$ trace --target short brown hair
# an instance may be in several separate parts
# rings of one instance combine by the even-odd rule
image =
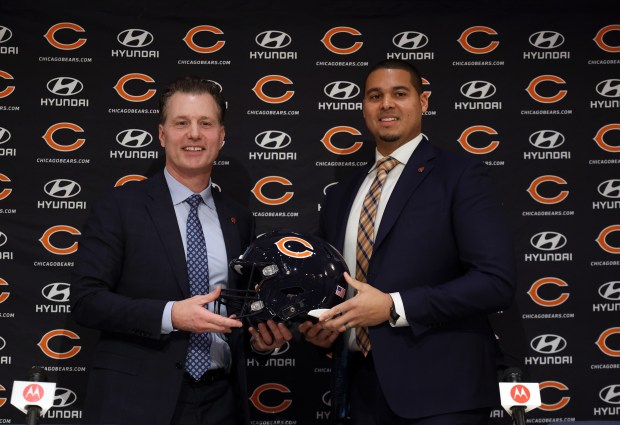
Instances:
[[[219,111],[219,118],[220,124],[224,123],[226,108],[226,102],[224,98],[219,85],[212,81],[205,78],[190,76],[176,78],[171,82],[162,90],[159,101],[159,121],[161,125],[165,122],[167,109],[167,104],[171,96],[177,92],[195,94],[210,94],[217,104]]]

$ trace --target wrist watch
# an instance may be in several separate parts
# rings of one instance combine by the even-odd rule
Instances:
[[[390,309],[390,316],[389,321],[391,325],[395,325],[398,320],[400,317],[401,316],[397,313],[394,302],[392,302],[392,305]]]

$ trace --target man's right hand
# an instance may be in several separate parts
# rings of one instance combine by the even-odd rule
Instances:
[[[301,334],[304,336],[305,340],[319,347],[326,348],[330,348],[334,341],[336,340],[340,333],[338,332],[329,330],[324,328],[321,322],[315,324],[310,321],[306,321],[301,323],[298,328]]]
[[[197,333],[211,332],[224,333],[231,333],[233,328],[238,328],[243,326],[240,320],[228,318],[214,313],[208,310],[205,306],[219,297],[222,289],[217,285],[216,289],[205,295],[199,295],[180,301],[174,302],[171,313],[171,318],[174,329],[182,330]]]

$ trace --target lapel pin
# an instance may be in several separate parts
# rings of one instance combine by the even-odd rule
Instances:
[[[426,167],[422,166],[417,169],[418,173],[420,173],[424,172],[425,168]]]
[[[234,224],[238,223],[237,222],[237,218],[235,217],[230,217],[230,221]]]

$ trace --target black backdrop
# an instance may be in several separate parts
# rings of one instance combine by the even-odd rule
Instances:
[[[94,333],[75,324],[69,314],[69,276],[80,230],[92,200],[105,188],[148,177],[164,161],[157,139],[157,88],[177,75],[202,75],[220,83],[228,100],[227,138],[212,178],[217,187],[244,202],[255,214],[260,232],[279,226],[307,232],[315,229],[325,188],[367,161],[374,147],[361,119],[361,89],[367,65],[388,57],[409,59],[421,68],[431,105],[424,118],[423,131],[432,142],[450,150],[471,152],[489,165],[513,233],[519,272],[519,286],[515,307],[492,317],[496,333],[512,364],[524,368],[527,380],[541,382],[542,407],[528,415],[532,421],[611,419],[620,414],[620,214],[620,16],[613,2],[589,2],[578,5],[457,1],[319,1],[301,5],[276,1],[228,1],[219,3],[195,0],[176,2],[104,2],[82,6],[77,2],[1,2],[0,7],[0,423],[20,423],[25,419],[9,402],[13,379],[25,379],[31,365],[43,366],[59,388],[45,423],[79,423]],[[319,424],[327,421],[329,360],[307,346],[293,342],[269,356],[254,356],[248,359],[251,412],[255,424]],[[510,422],[499,406],[493,413],[496,423]]]

